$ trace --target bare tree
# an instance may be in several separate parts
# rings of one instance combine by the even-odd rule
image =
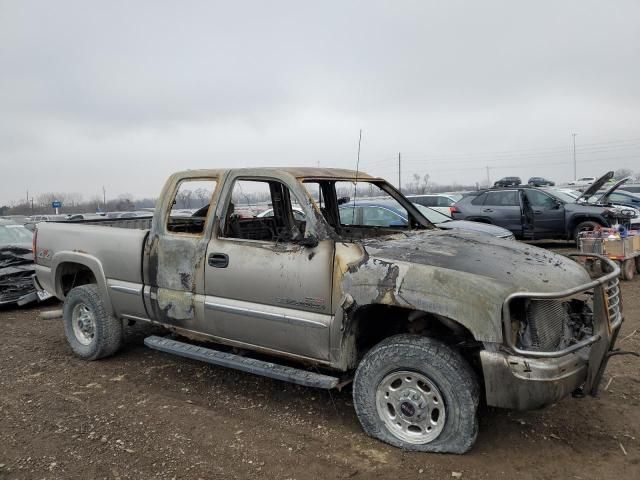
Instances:
[[[191,208],[191,199],[193,195],[192,191],[188,189],[184,189],[179,191],[176,196],[176,200],[179,208]]]
[[[616,170],[615,170],[613,179],[614,178],[616,180],[620,180],[629,177],[633,177],[634,174],[632,170],[625,168],[621,168]]]
[[[203,206],[208,203],[210,198],[211,198],[211,192],[208,190],[204,188],[199,188],[195,190],[194,194],[198,201],[198,206]]]

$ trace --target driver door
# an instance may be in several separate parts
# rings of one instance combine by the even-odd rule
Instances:
[[[232,343],[323,360],[329,359],[329,333],[332,320],[331,293],[334,246],[332,240],[320,240],[316,246],[303,246],[298,243],[304,234],[306,221],[294,219],[293,205],[302,210],[306,219],[310,214],[292,195],[287,185],[282,180],[245,177],[229,178],[221,197],[220,221],[207,247],[205,271],[205,297],[204,314],[213,334]],[[273,215],[259,217],[259,210],[273,209]]]

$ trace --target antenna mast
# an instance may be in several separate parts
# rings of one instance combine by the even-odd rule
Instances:
[[[359,170],[359,165],[361,145],[362,133],[362,129],[360,129],[359,134],[358,147],[357,154],[356,171],[354,191],[353,207],[353,211],[352,214],[355,218],[355,213],[357,193],[357,186]]]

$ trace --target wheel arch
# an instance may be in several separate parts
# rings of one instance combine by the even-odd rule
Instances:
[[[52,260],[52,275],[56,296],[62,300],[64,300],[68,292],[74,287],[86,284],[96,284],[103,301],[105,307],[111,315],[112,309],[107,286],[106,279],[101,262],[96,258],[88,254],[77,252],[58,252]]]
[[[573,236],[576,228],[579,224],[583,222],[588,221],[594,222],[606,227],[609,224],[602,217],[598,215],[588,214],[584,214],[580,213],[582,214],[577,214],[571,217],[568,226],[567,230],[570,236]]]
[[[452,318],[425,310],[392,305],[371,303],[359,306],[346,314],[346,321],[349,327],[344,330],[342,352],[349,357],[344,359],[348,369],[355,368],[363,356],[372,348],[385,339],[398,334],[413,334],[436,339],[458,350],[474,369],[480,369],[479,352],[483,344],[478,341],[470,329],[462,323]]]

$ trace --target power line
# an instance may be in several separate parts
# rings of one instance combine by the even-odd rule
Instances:
[[[529,158],[550,157],[559,157],[567,154],[571,152],[571,147],[567,146],[559,148],[557,147],[532,150],[519,150],[495,152],[462,153],[436,154],[428,154],[428,161],[453,161],[457,159],[463,160],[467,160],[467,163],[475,163],[479,158],[490,157],[496,160],[502,160],[506,161]],[[640,139],[631,139],[624,141],[594,143],[581,145],[580,150],[581,154],[590,153],[607,153],[612,150],[629,149],[638,149],[640,154]],[[427,160],[427,154],[421,153],[419,154],[403,151],[403,155],[405,163],[423,162]],[[368,165],[376,165],[388,163],[392,158],[389,157],[368,161],[362,161]]]

